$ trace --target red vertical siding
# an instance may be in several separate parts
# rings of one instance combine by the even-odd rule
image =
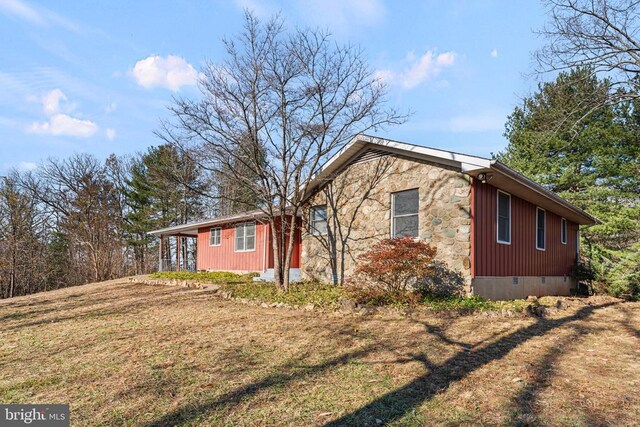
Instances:
[[[226,224],[214,226],[222,228],[221,235],[221,246],[209,246],[210,230],[211,227],[201,228],[198,230],[197,265],[198,270],[242,271],[262,271],[264,264],[264,232],[265,228],[263,224],[256,222],[256,242],[254,251],[240,252],[235,252],[235,224]]]
[[[265,268],[273,268],[272,236],[267,223],[256,222],[256,236],[255,251],[235,252],[235,223],[213,226],[221,228],[221,246],[209,246],[211,226],[198,229],[197,246],[197,270],[235,271],[261,271]],[[300,231],[298,230],[294,244],[294,250],[291,263],[291,268],[300,268]],[[248,221],[240,221],[240,223]]]
[[[567,220],[567,244],[561,244],[561,217],[547,210],[546,215],[546,251],[536,249],[536,205],[511,195],[511,244],[498,244],[497,239],[497,188],[474,180],[472,190],[473,198],[472,263],[472,270],[474,277],[491,276],[561,276],[570,274],[576,260],[576,233],[579,225]]]
[[[297,230],[294,242],[294,246],[292,256],[290,268],[300,268],[301,240],[301,229],[302,223],[300,218],[298,218],[297,223]],[[273,242],[273,237],[271,232],[269,229],[268,234],[269,238],[268,245],[268,268],[274,268],[274,259],[272,246]],[[276,227],[279,233],[280,227],[280,222],[278,219],[276,222]],[[289,241],[287,238],[286,245],[288,245]]]

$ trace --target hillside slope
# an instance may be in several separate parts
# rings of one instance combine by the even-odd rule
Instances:
[[[640,417],[640,304],[593,299],[570,301],[570,307],[549,318],[492,318],[485,316],[448,317],[425,315],[410,318],[390,315],[357,316],[256,307],[220,299],[208,291],[111,281],[0,301],[0,402],[5,403],[71,403],[72,425],[372,425],[389,422],[395,425],[452,424],[540,424],[555,425],[634,424]]]

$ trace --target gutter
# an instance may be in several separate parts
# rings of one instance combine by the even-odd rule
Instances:
[[[511,168],[502,163],[494,159],[491,162],[491,168],[499,171],[535,192],[555,202],[592,221],[592,225],[601,224],[601,221],[561,197],[555,193],[547,189]]]

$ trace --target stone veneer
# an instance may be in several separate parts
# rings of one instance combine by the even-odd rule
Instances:
[[[437,258],[447,264],[449,268],[462,276],[468,289],[471,283],[470,252],[471,221],[470,214],[470,196],[471,186],[468,176],[451,167],[434,163],[388,155],[384,157],[353,163],[341,172],[310,200],[310,206],[325,204],[328,190],[332,192],[337,203],[338,219],[345,229],[352,222],[351,233],[346,245],[345,278],[354,271],[357,257],[379,240],[390,237],[391,223],[391,193],[419,188],[419,238],[437,248]],[[332,275],[327,251],[320,240],[303,232],[301,265],[304,276],[330,281]],[[373,180],[377,182],[367,197],[363,197]],[[361,202],[359,211],[352,221],[348,218]],[[333,210],[328,207],[328,216]]]

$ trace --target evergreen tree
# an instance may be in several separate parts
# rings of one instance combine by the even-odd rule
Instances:
[[[539,85],[537,92],[523,101],[508,118],[505,135],[510,143],[497,158],[561,195],[598,218],[602,223],[586,229],[583,235],[583,246],[587,249],[597,273],[597,279],[604,289],[614,294],[634,298],[640,297],[629,279],[640,271],[637,261],[640,238],[640,105],[636,99],[602,107],[600,100],[607,98],[611,89],[608,81],[598,79],[588,68],[580,68],[560,73],[555,81]]]

